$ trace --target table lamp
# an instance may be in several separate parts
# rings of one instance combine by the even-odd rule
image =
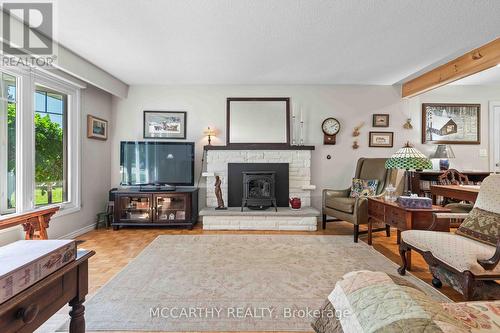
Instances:
[[[204,134],[208,136],[208,145],[211,145],[211,137],[214,136],[215,136],[215,130],[214,130],[209,127],[204,131]]]
[[[404,147],[400,149],[386,161],[385,165],[386,169],[400,169],[405,170],[405,178],[404,195],[408,196],[412,194],[410,178],[410,170],[415,170],[432,169],[432,162],[423,154],[416,149],[408,142],[407,142]]]
[[[430,156],[430,159],[440,159],[439,166],[441,171],[448,170],[449,168],[449,159],[454,158],[455,158],[455,155],[450,145],[439,144],[436,149],[435,153]]]

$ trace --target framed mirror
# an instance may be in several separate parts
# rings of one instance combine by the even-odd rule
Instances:
[[[267,146],[271,145],[276,146],[290,146],[290,98],[280,97],[270,97],[268,98],[227,98],[227,145],[235,146],[239,145],[243,146],[248,145],[256,146],[258,145]]]

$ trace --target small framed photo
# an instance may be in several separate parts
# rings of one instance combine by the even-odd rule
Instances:
[[[372,126],[375,127],[389,127],[389,121],[390,115],[388,114],[373,114],[373,121]]]
[[[393,143],[394,133],[392,132],[369,132],[369,147],[391,148],[393,147]]]
[[[144,111],[144,123],[143,128],[144,138],[159,139],[186,139],[186,112],[182,111]]]
[[[100,140],[107,140],[108,136],[108,121],[100,118],[95,117],[91,115],[87,115],[87,137],[90,138]]]

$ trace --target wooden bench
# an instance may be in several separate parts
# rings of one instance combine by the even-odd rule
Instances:
[[[7,215],[0,218],[0,230],[5,229],[19,225],[22,225],[25,233],[25,240],[41,239],[44,240],[48,239],[47,232],[46,230],[49,226],[49,222],[51,218],[59,209],[59,207],[55,206],[52,207],[24,213]]]

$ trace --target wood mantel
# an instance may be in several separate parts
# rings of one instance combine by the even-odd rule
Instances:
[[[0,230],[12,227],[19,225],[22,225],[25,233],[25,239],[27,240],[40,239],[44,240],[48,239],[47,231],[46,230],[49,226],[49,222],[51,218],[60,208],[56,206],[48,208],[19,214],[13,214],[6,217],[0,219]]]
[[[304,145],[298,146],[300,145],[266,144],[231,144],[229,145],[205,145],[203,150],[314,150],[315,146]]]

